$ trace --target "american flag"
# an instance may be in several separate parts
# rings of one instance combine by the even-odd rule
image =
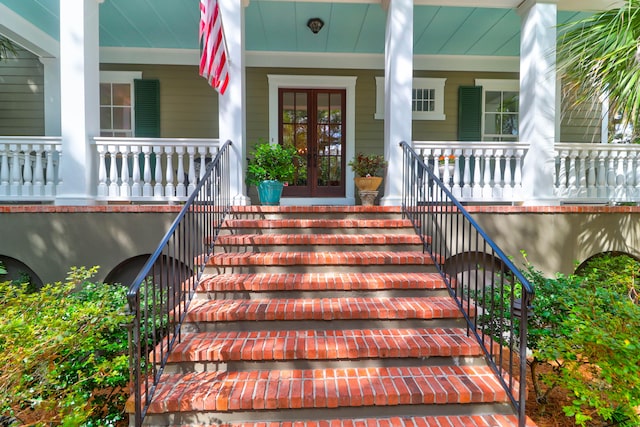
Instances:
[[[226,46],[219,7],[218,0],[200,0],[200,22],[199,37],[201,45],[201,58],[199,70],[201,76],[207,79],[210,85],[223,95],[228,85],[229,80],[227,59]]]

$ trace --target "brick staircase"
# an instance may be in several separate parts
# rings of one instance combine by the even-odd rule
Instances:
[[[422,247],[409,222],[403,220],[397,207],[343,207],[236,207],[218,242],[222,249],[212,257],[186,317],[182,342],[173,351],[145,419],[146,425],[171,426],[295,427],[442,426],[517,426],[507,395],[485,363],[478,342],[466,335],[464,319],[448,293],[429,255],[422,252]]]

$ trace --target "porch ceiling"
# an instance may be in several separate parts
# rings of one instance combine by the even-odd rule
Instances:
[[[367,53],[384,53],[385,13],[379,0],[333,0],[329,2],[310,0],[250,0],[246,11],[246,50],[251,51]],[[466,55],[519,56],[520,19],[514,8],[522,0],[487,0],[483,1],[437,0],[415,0],[414,25],[415,55]],[[160,49],[198,49],[197,31],[199,15],[198,0],[106,0],[100,7],[100,45],[104,47],[130,47]],[[0,2],[55,39],[59,38],[59,0],[0,0]],[[325,23],[325,27],[315,36],[306,26],[307,20],[319,16]],[[558,21],[563,22],[576,18],[577,12],[561,10]],[[609,4],[611,0],[580,0],[581,5]],[[561,0],[560,5],[572,6],[576,0]],[[4,24],[0,15],[0,34]]]

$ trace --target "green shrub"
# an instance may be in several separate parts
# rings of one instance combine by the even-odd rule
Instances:
[[[578,275],[558,275],[554,278],[546,278],[531,265],[527,264],[526,276],[535,286],[534,316],[529,320],[529,345],[534,355],[531,372],[537,395],[542,401],[551,389],[559,385],[573,394],[573,401],[563,409],[568,416],[574,417],[577,425],[584,426],[591,420],[598,418],[621,425],[636,426],[640,421],[634,409],[640,405],[640,348],[636,334],[640,327],[640,306],[636,305],[635,278],[640,266],[637,261],[629,257],[602,256],[589,261]],[[553,371],[538,376],[535,368],[539,363],[552,363]],[[543,392],[540,380],[547,388]]]
[[[16,424],[79,426],[112,426],[124,418],[124,403],[128,394],[128,345],[126,325],[130,318],[125,314],[126,291],[123,287],[89,282],[98,268],[72,269],[65,283],[48,284],[38,292],[29,293],[26,286],[0,282],[0,367],[0,416],[15,419]]]

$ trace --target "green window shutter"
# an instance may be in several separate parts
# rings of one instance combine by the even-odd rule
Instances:
[[[135,137],[160,137],[160,103],[159,80],[134,79],[135,108]]]
[[[458,141],[480,141],[482,138],[482,86],[461,86],[459,89],[459,103],[458,126]]]

